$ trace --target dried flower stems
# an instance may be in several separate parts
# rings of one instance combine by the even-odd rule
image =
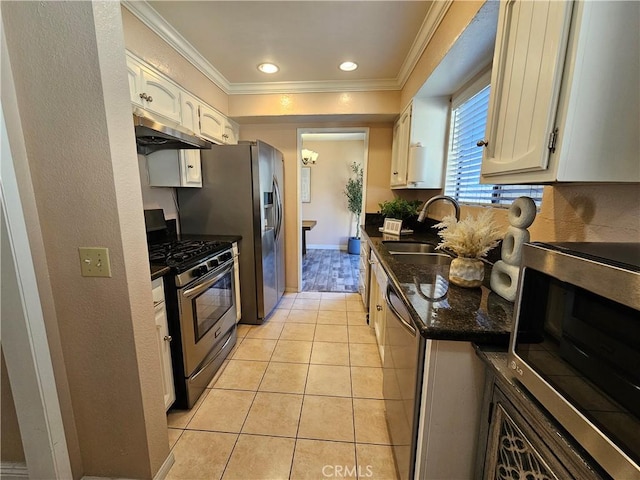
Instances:
[[[480,258],[486,255],[489,250],[497,245],[502,236],[501,232],[493,220],[492,214],[490,210],[486,210],[474,218],[469,214],[464,220],[459,221],[453,216],[447,216],[443,218],[441,222],[434,227],[441,230],[437,234],[444,240],[436,247],[439,249],[447,249],[452,251],[460,257],[475,258]]]

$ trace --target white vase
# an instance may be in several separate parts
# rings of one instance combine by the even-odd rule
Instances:
[[[457,257],[452,260],[449,269],[449,281],[455,285],[468,288],[473,288],[481,286],[484,278],[484,264],[481,259],[475,258]]]

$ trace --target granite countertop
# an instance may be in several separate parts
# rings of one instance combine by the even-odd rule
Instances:
[[[367,226],[362,228],[364,238],[371,246],[395,289],[407,307],[415,325],[423,337],[431,339],[448,340],[507,345],[512,324],[513,304],[494,293],[488,287],[491,266],[487,263],[485,275],[485,285],[479,288],[468,289],[449,284],[448,279],[449,265],[422,265],[401,263],[395,260],[383,244],[383,240],[392,239],[398,240],[397,236],[382,235],[377,226]],[[424,232],[401,236],[400,241],[419,241],[437,244],[440,240],[435,231],[429,230]]]
[[[170,272],[170,268],[166,266],[152,265],[150,266],[151,280],[154,280],[163,276]]]

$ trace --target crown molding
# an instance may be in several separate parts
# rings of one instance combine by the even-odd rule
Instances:
[[[411,47],[400,69],[397,79],[398,89],[402,89],[434,34],[454,0],[441,0],[439,1],[433,1],[431,6]]]
[[[197,51],[183,36],[152,8],[146,0],[141,1],[135,0],[121,0],[121,4],[162,39],[226,93],[230,93],[230,84],[226,78]]]
[[[306,93],[350,92],[367,91],[399,91],[396,79],[388,79],[386,80],[322,81],[274,82],[246,83],[239,83],[231,84],[228,94],[283,94]]]
[[[364,91],[401,90],[412,72],[425,49],[454,0],[434,1],[402,65],[398,76],[394,79],[376,80],[281,82],[237,83],[231,83],[175,29],[144,0],[121,0],[121,4],[148,27],[228,95],[240,94],[297,93],[315,93],[345,91]]]

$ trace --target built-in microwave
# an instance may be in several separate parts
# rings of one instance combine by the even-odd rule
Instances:
[[[600,466],[614,479],[640,479],[640,243],[531,243],[524,246],[509,353],[509,364],[514,376]]]

